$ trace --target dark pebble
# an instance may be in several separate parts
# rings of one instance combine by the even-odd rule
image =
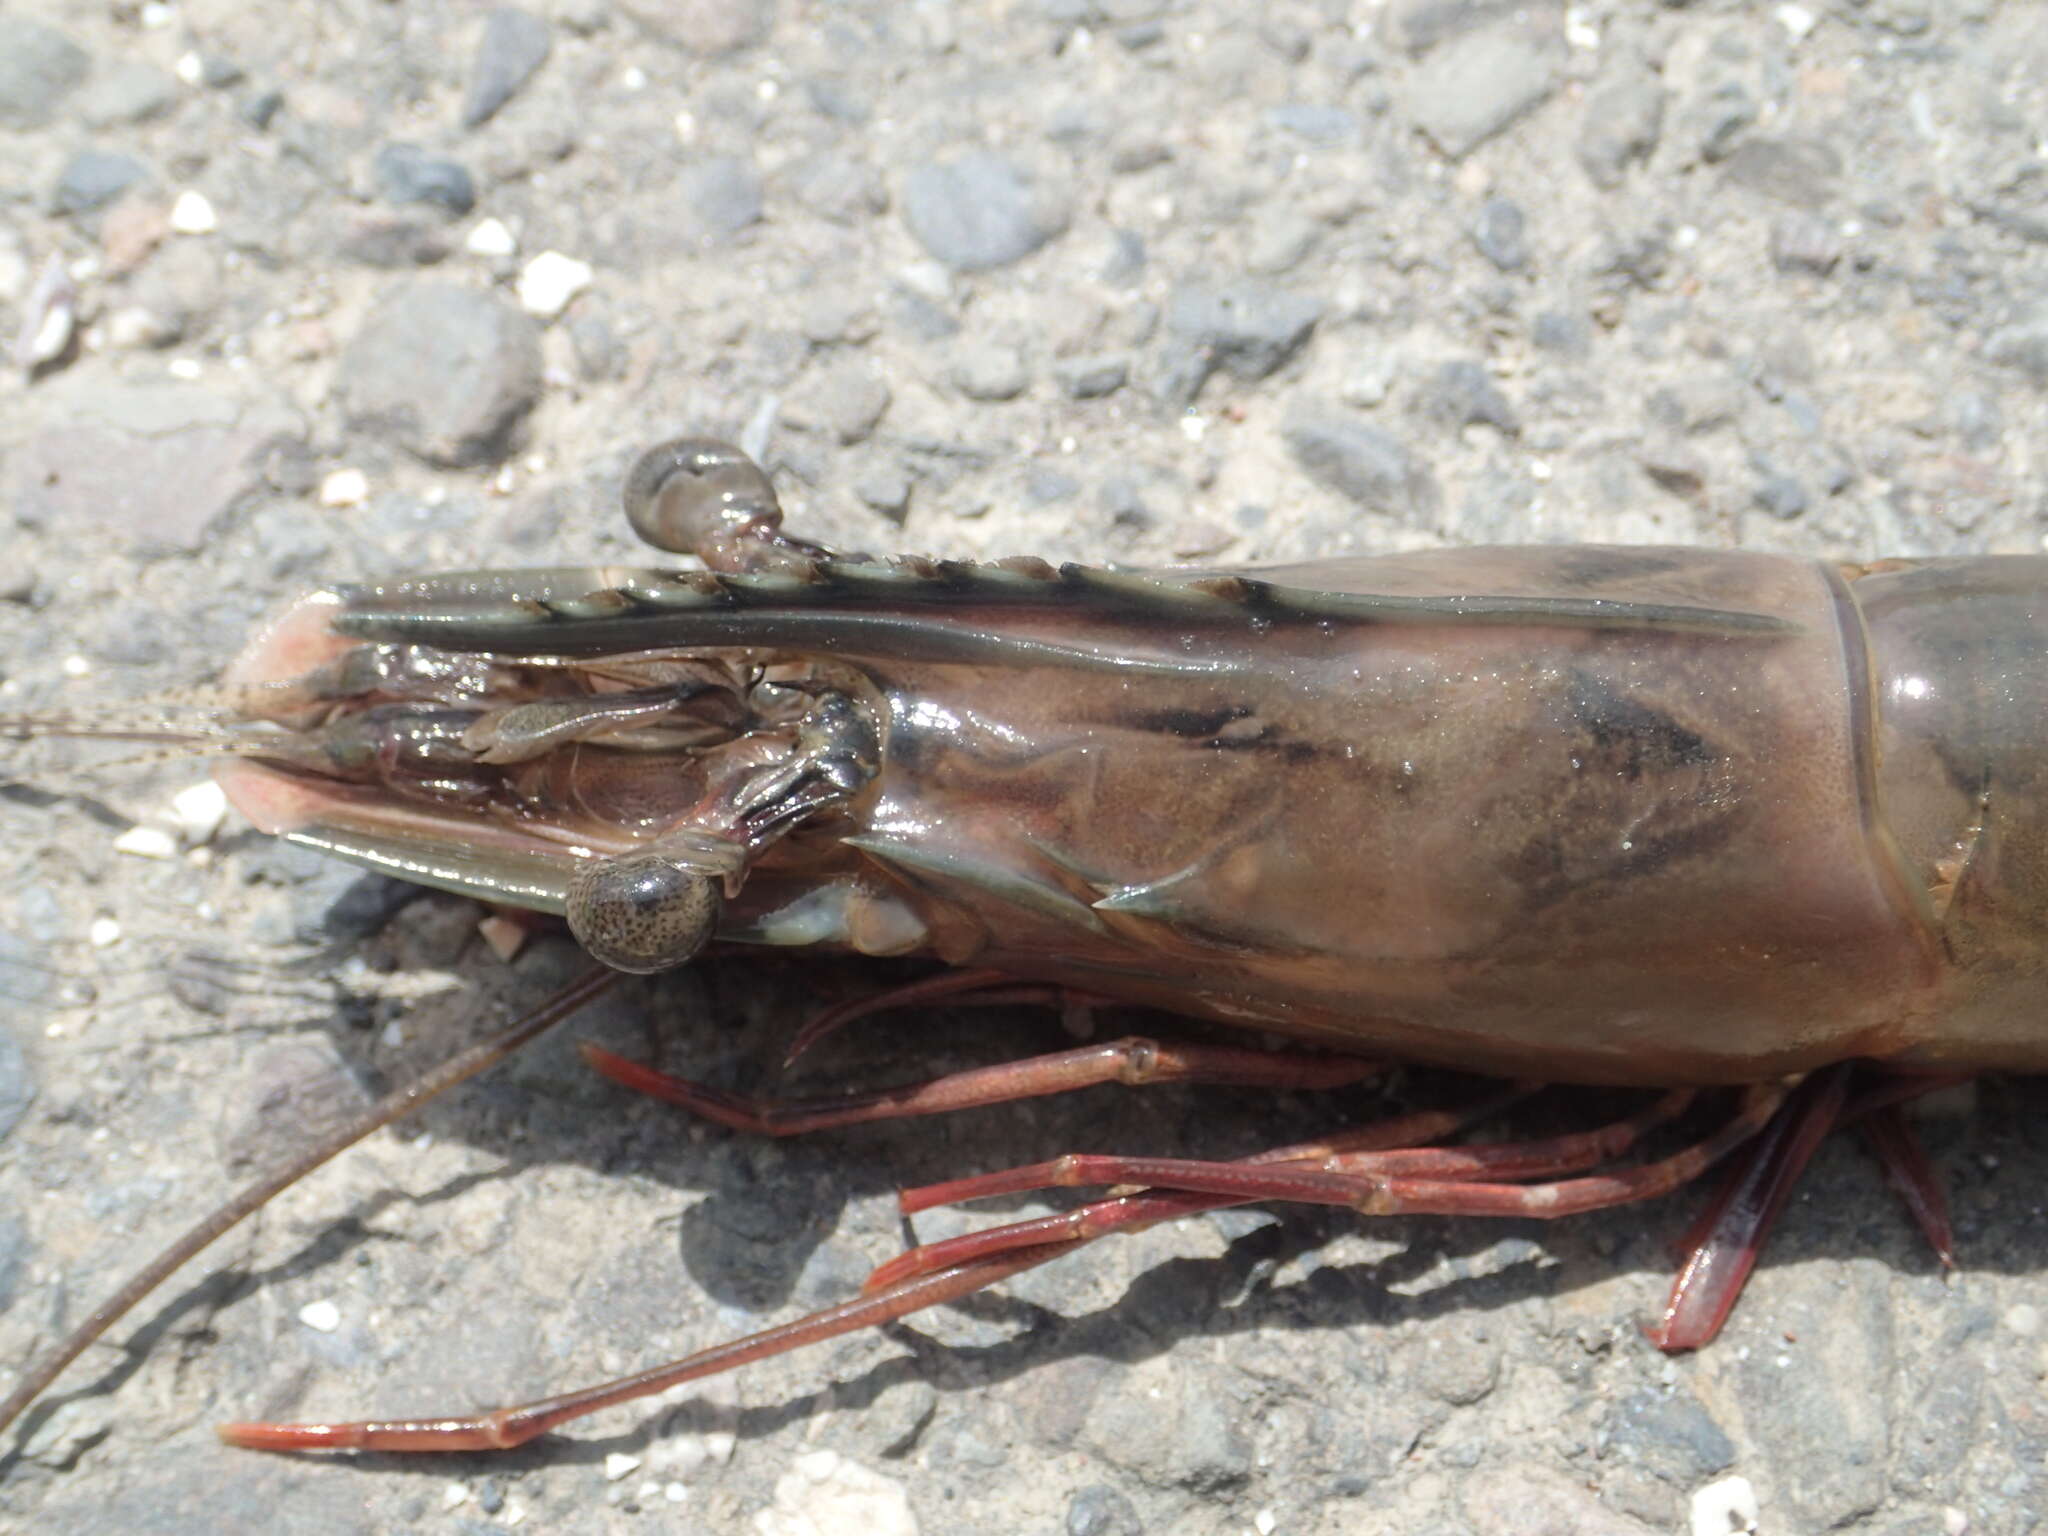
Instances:
[[[248,92],[236,104],[236,115],[248,125],[259,130],[267,129],[285,103],[283,93],[275,87]]]
[[[0,1314],[4,1314],[12,1305],[19,1292],[21,1276],[34,1246],[25,1225],[16,1214],[10,1211],[0,1215]]]
[[[399,205],[423,204],[434,206],[453,216],[467,215],[475,205],[475,184],[468,170],[459,163],[409,143],[392,143],[381,149],[375,157],[374,172],[379,190],[386,201]]]
[[[1068,1502],[1065,1524],[1066,1536],[1141,1536],[1143,1525],[1134,1506],[1122,1493],[1104,1484],[1091,1484],[1076,1491]]]
[[[1770,515],[1781,520],[1788,521],[1798,518],[1808,509],[1809,501],[1804,487],[1795,477],[1774,473],[1765,476],[1759,483],[1754,493],[1756,504]]]
[[[1520,433],[1519,417],[1484,366],[1472,360],[1455,360],[1442,364],[1433,378],[1422,403],[1426,414],[1456,431],[1472,425],[1489,425],[1509,437]]]
[[[1736,1447],[1694,1395],[1682,1389],[1668,1391],[1643,1388],[1614,1403],[1604,1425],[1610,1454],[1640,1465],[1664,1481],[1684,1488],[1701,1483],[1733,1464]]]
[[[110,204],[129,188],[148,179],[148,169],[134,157],[123,153],[97,150],[83,150],[72,156],[66,164],[52,195],[52,207],[58,214],[72,214],[96,210]]]
[[[1074,399],[1094,399],[1108,395],[1123,387],[1128,377],[1129,367],[1127,359],[1117,353],[1068,358],[1055,363],[1053,371],[1056,382],[1065,394]]]
[[[462,126],[473,129],[493,116],[548,58],[551,47],[550,29],[543,19],[516,7],[501,7],[488,14],[473,62],[461,113]]]
[[[1477,250],[1501,272],[1519,271],[1528,266],[1529,254],[1525,230],[1525,219],[1520,206],[1505,197],[1489,197],[1481,208],[1471,231]]]
[[[1834,223],[1821,215],[1805,211],[1792,211],[1781,215],[1773,222],[1770,235],[1770,252],[1773,268],[1782,273],[1804,273],[1825,277],[1833,272],[1844,254],[1843,241]]]
[[[599,316],[579,313],[569,320],[567,327],[579,374],[587,382],[599,382],[620,377],[625,371],[626,350],[610,326]]]
[[[337,251],[343,258],[362,265],[389,270],[405,270],[437,264],[450,254],[450,244],[440,229],[417,218],[373,215],[351,222],[338,243]]]
[[[1247,280],[1222,288],[1182,287],[1174,293],[1168,306],[1162,394],[1171,402],[1192,403],[1211,375],[1220,369],[1245,382],[1256,382],[1274,373],[1303,347],[1324,312],[1321,301]]]

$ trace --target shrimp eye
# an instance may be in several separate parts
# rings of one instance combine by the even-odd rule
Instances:
[[[630,523],[643,540],[655,547],[679,553],[699,553],[701,544],[721,533],[778,528],[783,516],[771,481],[755,462],[735,446],[711,439],[683,438],[663,443],[643,454],[627,474],[623,500]]]
[[[722,903],[716,880],[656,852],[585,862],[570,881],[565,912],[573,936],[594,959],[617,970],[639,974],[656,972],[682,964],[696,955],[714,932]]]

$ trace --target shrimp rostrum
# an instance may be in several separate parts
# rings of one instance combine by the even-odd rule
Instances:
[[[515,1444],[587,1411],[963,1295],[1112,1233],[1235,1203],[1294,1200],[1392,1212],[1553,1216],[1655,1196],[1725,1158],[1732,1166],[1655,1337],[1680,1349],[1712,1336],[1798,1166],[1831,1125],[1860,1119],[1944,1256],[1943,1202],[1897,1106],[1915,1093],[1978,1071],[2048,1069],[2048,559],[1994,558],[1848,567],[1732,551],[1560,547],[1458,550],[1247,571],[1162,571],[838,556],[786,534],[767,477],[733,448],[685,439],[645,455],[625,491],[634,526],[705,569],[557,569],[412,578],[315,594],[279,618],[224,678],[214,743],[229,796],[258,827],[411,880],[563,918],[604,966],[641,973],[683,964],[712,942],[930,958],[949,968],[884,998],[1137,1004],[1283,1037],[1288,1048],[1128,1038],[872,1093],[773,1102],[743,1100],[592,1050],[599,1069],[733,1128],[777,1135],[961,1108],[1111,1081],[1335,1087],[1404,1061],[1490,1074],[1515,1085],[1467,1111],[1415,1114],[1229,1163],[1091,1152],[904,1193],[904,1209],[1058,1184],[1104,1189],[1080,1208],[909,1250],[843,1305],[625,1380],[486,1415],[353,1424],[229,1426],[234,1442],[266,1448],[461,1449]],[[1655,1089],[1628,1120],[1550,1141],[1457,1143],[1470,1119],[1540,1081]],[[599,972],[521,1027],[542,1029],[604,984]],[[188,1239],[179,1259],[261,1197],[256,1190]],[[861,1010],[813,1019],[799,1050]],[[406,1103],[497,1058],[486,1052]]]

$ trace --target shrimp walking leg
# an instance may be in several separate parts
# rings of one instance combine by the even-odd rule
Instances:
[[[587,1062],[607,1077],[740,1132],[786,1137],[838,1127],[981,1107],[1111,1082],[1137,1086],[1171,1083],[1207,1083],[1287,1089],[1319,1089],[1345,1086],[1378,1074],[1381,1065],[1361,1058],[1308,1052],[1272,1052],[1225,1046],[1166,1043],[1138,1037],[947,1075],[914,1084],[845,1096],[792,1100],[750,1100],[659,1072],[587,1043],[581,1048]]]

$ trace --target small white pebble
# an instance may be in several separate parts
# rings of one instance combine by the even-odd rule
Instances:
[[[332,1301],[323,1299],[311,1302],[299,1309],[297,1316],[301,1323],[317,1332],[331,1333],[337,1330],[341,1321],[340,1309]]]
[[[558,251],[548,250],[532,258],[521,271],[517,285],[517,296],[522,307],[539,318],[551,319],[559,315],[577,295],[589,286],[594,272],[588,264]]]
[[[1693,1495],[1690,1507],[1690,1536],[1746,1536],[1758,1529],[1759,1514],[1755,1491],[1743,1476],[1730,1476],[1700,1489]]]
[[[1548,460],[1538,458],[1531,460],[1528,467],[1531,478],[1540,483],[1547,482],[1553,477],[1554,471],[1553,467]]]
[[[659,1499],[661,1494],[661,1485],[651,1479],[642,1483],[635,1492],[636,1501],[642,1505],[651,1505]]]
[[[677,1481],[670,1481],[663,1486],[662,1494],[666,1501],[675,1504],[681,1504],[687,1500],[689,1491],[685,1484]]]
[[[186,189],[177,195],[169,214],[169,227],[176,233],[191,235],[207,234],[217,230],[218,222],[214,208],[204,195],[194,189]]]
[[[189,786],[172,797],[168,818],[187,844],[194,846],[209,842],[217,833],[224,821],[227,809],[225,793],[218,784],[209,779]]]
[[[603,1466],[603,1474],[608,1481],[617,1482],[630,1475],[642,1465],[641,1458],[624,1453],[614,1452],[606,1456]]]
[[[698,125],[695,114],[686,108],[677,112],[672,119],[672,127],[679,141],[686,145],[694,143],[697,137]]]
[[[1817,23],[1818,17],[1815,12],[1800,4],[1788,3],[1777,7],[1773,15],[1793,43],[1802,42],[1811,32]]]
[[[187,381],[199,380],[203,373],[203,365],[195,359],[181,358],[172,361],[166,365],[166,372],[175,378]]]
[[[122,936],[122,928],[118,921],[111,917],[103,916],[94,919],[88,928],[88,941],[93,948],[107,948],[119,942]]]
[[[66,677],[81,678],[90,674],[92,670],[91,663],[82,656],[74,654],[65,658],[61,664],[61,669]]]
[[[158,0],[150,0],[140,10],[139,19],[143,29],[156,30],[170,26],[176,19],[177,13],[174,5]]]
[[[175,856],[178,842],[171,834],[153,826],[134,826],[113,839],[113,846],[116,852],[142,858],[167,860]]]
[[[636,92],[645,88],[649,82],[645,72],[637,66],[629,66],[622,71],[619,80],[620,89],[627,92]]]
[[[204,61],[196,50],[189,50],[177,58],[174,67],[174,73],[181,82],[189,86],[197,86],[203,83],[205,75]]]
[[[1969,1516],[1965,1511],[1956,1507],[1944,1507],[1941,1514],[1943,1530],[1946,1536],[1966,1536],[1971,1524]]]
[[[366,474],[361,469],[345,467],[331,471],[321,480],[318,490],[319,505],[331,508],[353,507],[360,505],[367,499],[369,488]]]
[[[1254,1518],[1253,1525],[1259,1536],[1272,1536],[1278,1525],[1278,1518],[1274,1511],[1269,1508],[1259,1510]]]
[[[2007,1309],[2002,1318],[2005,1327],[2023,1337],[2032,1337],[2041,1330],[2042,1316],[2039,1309],[2028,1303],[2018,1303]]]
[[[497,218],[487,216],[473,227],[465,239],[465,249],[474,255],[494,258],[511,256],[517,250],[517,242],[509,228]]]
[[[451,1511],[460,1507],[470,1499],[470,1490],[462,1483],[450,1483],[444,1488],[441,1503],[444,1510]]]
[[[1585,6],[1570,6],[1566,8],[1564,30],[1567,43],[1571,46],[1586,51],[1595,51],[1600,49],[1602,38],[1598,23]]]

